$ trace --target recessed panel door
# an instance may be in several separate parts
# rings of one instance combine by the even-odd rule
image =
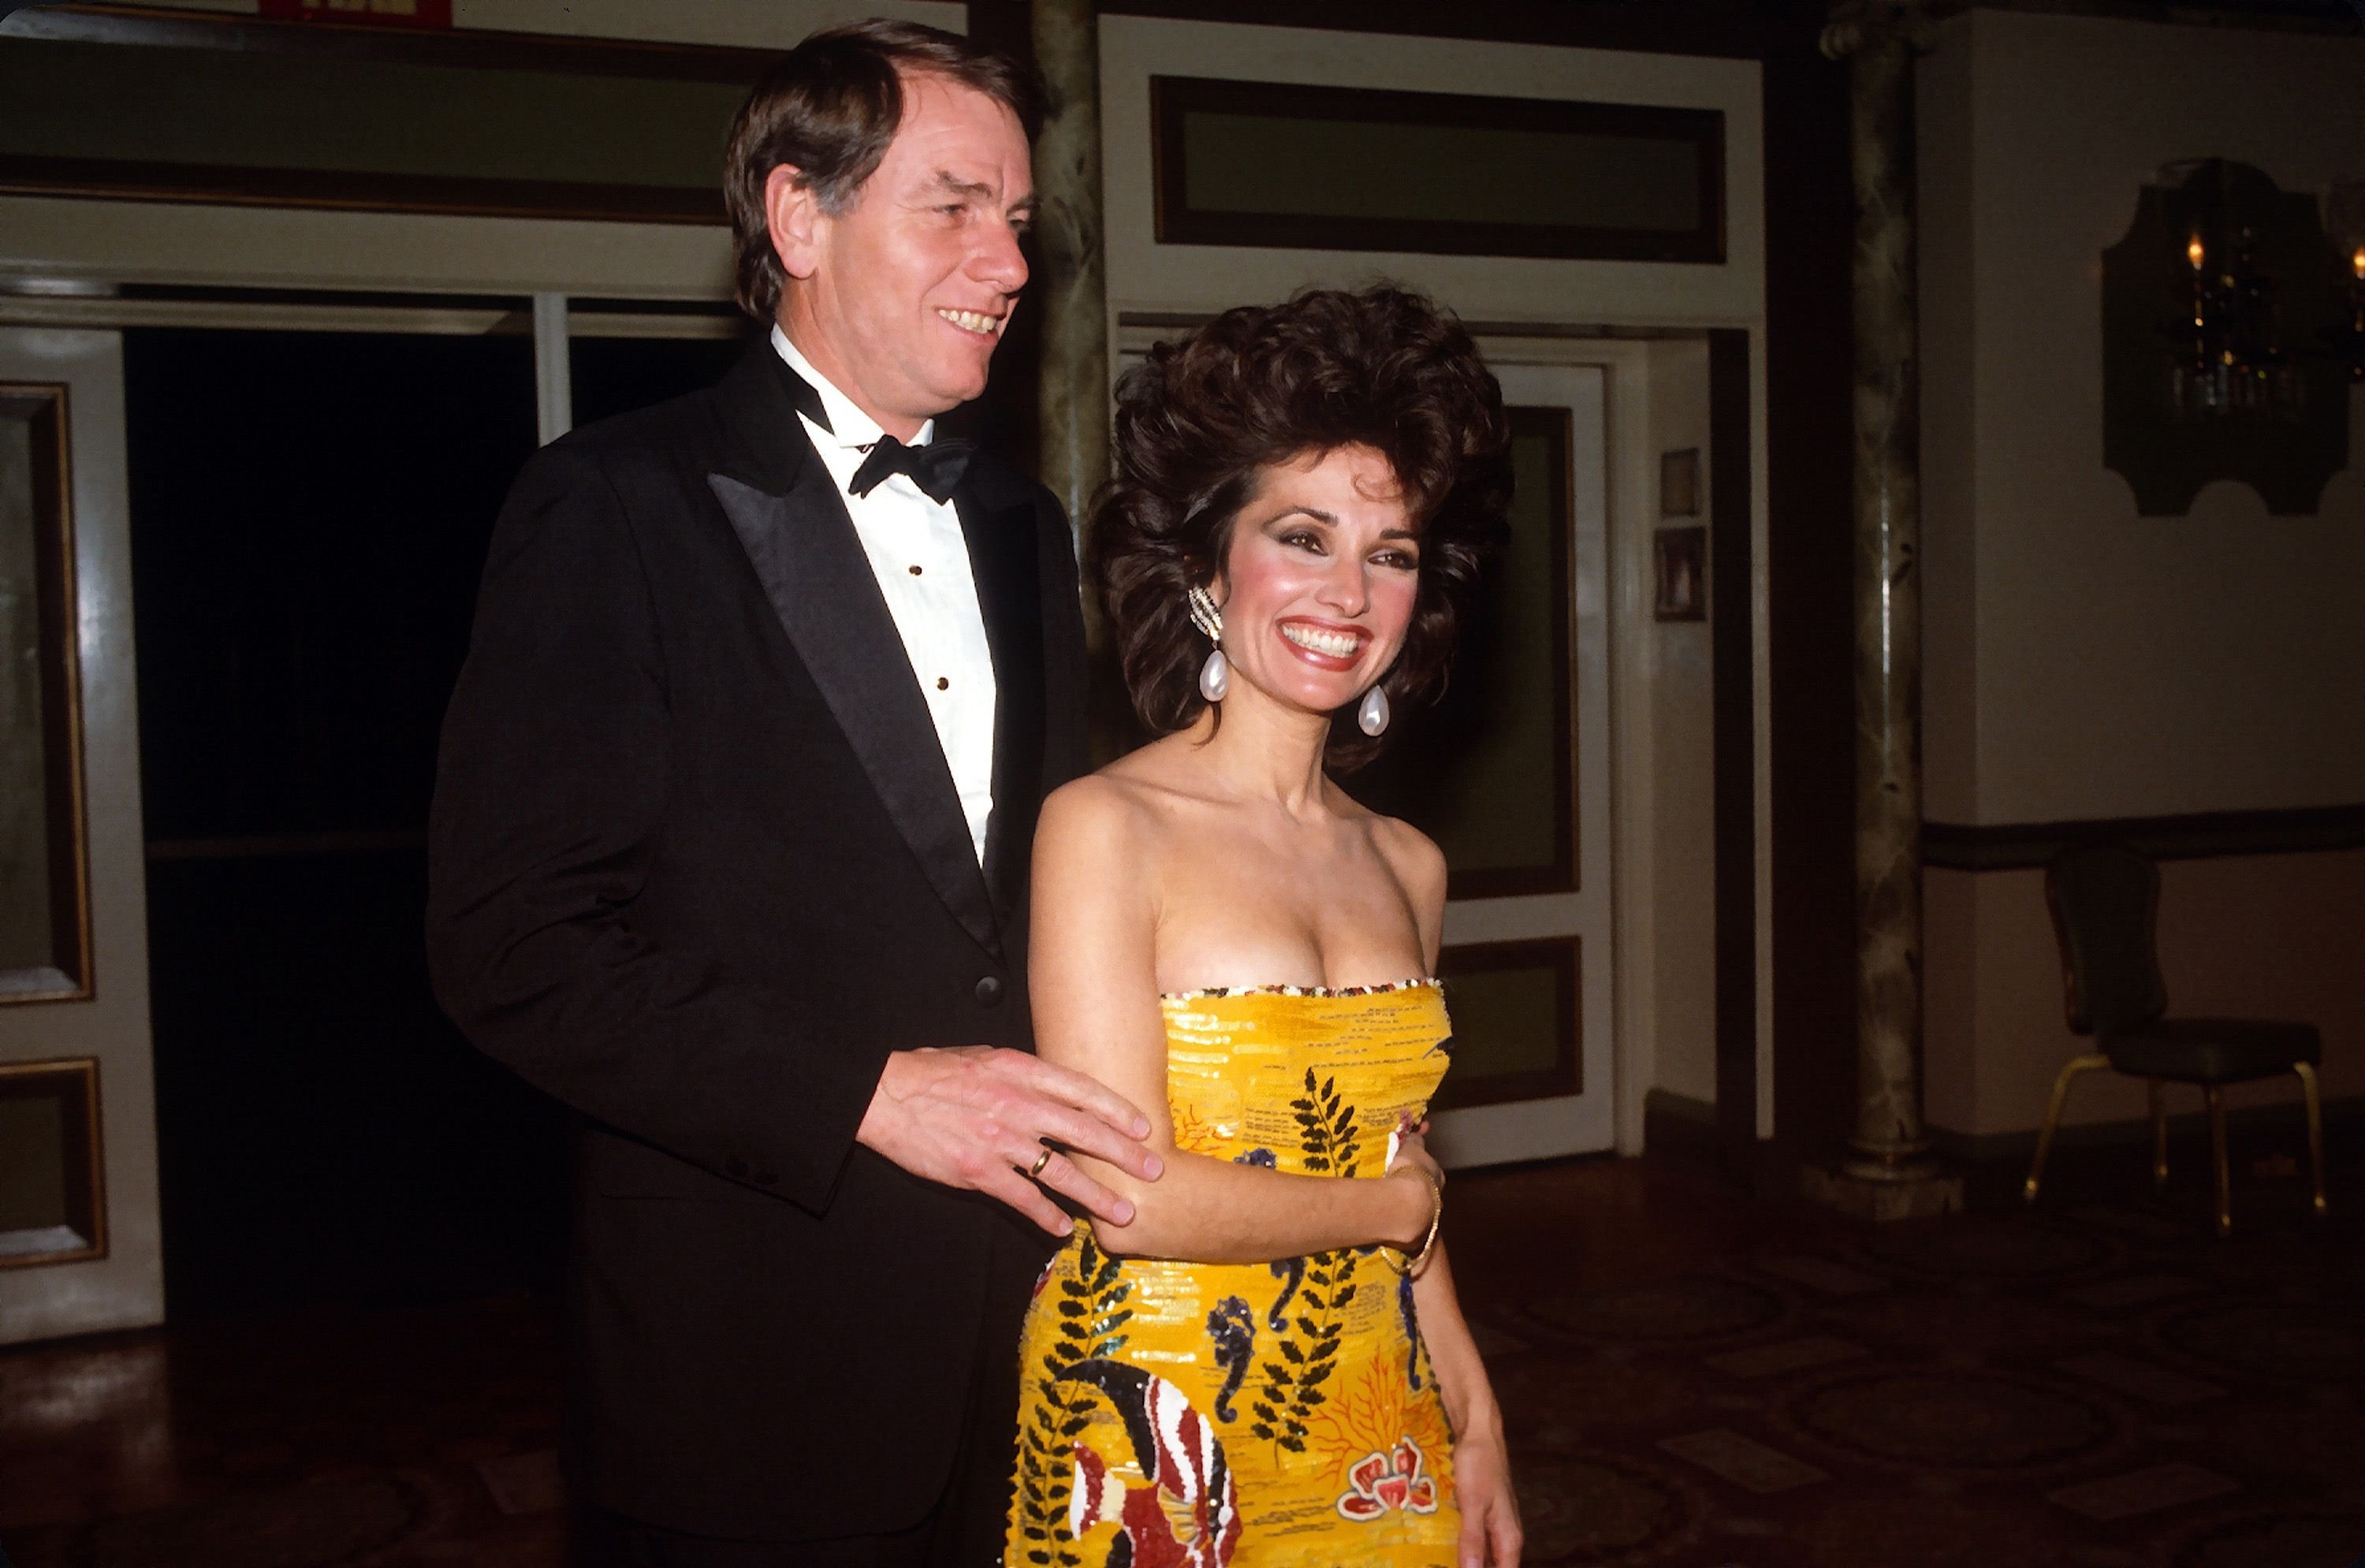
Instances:
[[[0,328],[0,1343],[151,1324],[163,1316],[129,546],[120,338],[110,331]]]
[[[1461,633],[1450,689],[1435,710],[1406,717],[1407,732],[1368,777],[1347,781],[1360,799],[1418,824],[1444,848],[1451,872],[1441,969],[1455,1030],[1454,1061],[1433,1110],[1434,1145],[1448,1165],[1471,1166],[1604,1150],[1614,1145],[1609,775],[1607,652],[1605,386],[1600,366],[1496,365],[1511,417],[1516,487],[1509,537],[1477,613]]]

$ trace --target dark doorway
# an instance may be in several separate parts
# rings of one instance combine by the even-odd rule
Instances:
[[[499,504],[535,440],[532,353],[525,337],[135,329],[124,337],[163,1237],[169,1305],[175,1318],[311,1300],[405,1301],[535,1283],[548,1277],[562,1237],[563,1126],[556,1108],[468,1047],[432,1003],[423,962],[424,833],[439,721],[465,649],[475,588]]]
[[[573,415],[578,427],[711,386],[720,380],[747,347],[745,335],[668,338],[597,336],[601,324],[598,314],[587,311],[576,315],[570,353]]]

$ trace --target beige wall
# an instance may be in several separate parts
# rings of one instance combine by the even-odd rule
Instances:
[[[2358,411],[2350,469],[2330,482],[2315,518],[2271,518],[2250,488],[2223,482],[2202,492],[2189,518],[2137,518],[2129,487],[2102,465],[2099,257],[2129,226],[2141,186],[2170,161],[2217,155],[2259,165],[2286,189],[2311,192],[2365,171],[2365,40],[1977,10],[1950,20],[1920,71],[1928,610],[1926,710],[1929,815],[1943,823],[2001,823],[2353,803],[2365,800],[2365,617],[2356,613],[2357,585],[2365,579],[2365,409]]]
[[[1654,974],[1652,1002],[1655,1055],[1653,1087],[1711,1103],[1716,1098],[1711,662],[1709,622],[1652,621],[1648,607],[1655,596],[1650,540],[1633,556],[1644,599],[1641,633],[1647,669]],[[1709,521],[1709,373],[1706,343],[1698,341],[1665,341],[1649,344],[1650,445],[1642,482],[1656,491],[1658,454],[1693,447],[1701,453],[1699,516],[1661,520],[1653,496],[1646,533],[1660,526],[1702,525]],[[1710,582],[1710,595],[1744,587]]]
[[[2356,608],[2365,567],[2365,398],[2352,401],[2352,466],[2329,484],[2315,517],[2270,518],[2255,491],[2225,482],[2206,488],[2186,518],[2137,518],[2127,484],[2101,465],[2100,253],[2125,232],[2144,184],[2171,161],[2216,155],[2259,165],[2287,190],[2313,191],[2365,169],[2365,40],[1978,10],[1950,19],[1920,70],[1927,813],[1935,822],[1982,826],[2365,803],[2365,618]],[[2164,867],[2161,953],[2174,1011],[2311,1018],[2326,1029],[2329,1092],[2364,1092],[2365,851],[2174,861]],[[2057,957],[2037,870],[1932,871],[1927,875],[1925,1095],[1933,1126],[1970,1135],[2024,1131],[2040,1124],[2053,1075],[2080,1047],[2064,1023]],[[2072,1124],[2141,1117],[2143,1090],[2114,1080],[2081,1083],[2067,1114]],[[2290,1081],[2244,1091],[2241,1102],[2291,1097]]]
[[[2158,948],[2172,1013],[2180,1015],[2277,1017],[2315,1023],[2325,1035],[2324,1089],[2328,1096],[2365,1095],[2365,985],[2359,980],[2359,955],[2365,953],[2365,850],[2173,861],[2163,866]],[[2025,1131],[2040,1125],[2054,1076],[2088,1045],[2067,1028],[2057,949],[2046,907],[2041,869],[1976,873],[1933,869],[1926,878],[1929,1023],[1925,1104],[1933,1126],[1971,1135]],[[2144,1092],[2138,1081],[2100,1073],[2081,1079],[2065,1113],[2064,1125],[2134,1120],[2146,1115]],[[2229,1091],[2234,1105],[2297,1101],[2297,1081],[2286,1078]],[[2171,1113],[2197,1109],[2197,1091],[2170,1089]]]

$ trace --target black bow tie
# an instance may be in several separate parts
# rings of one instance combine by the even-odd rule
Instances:
[[[974,443],[958,439],[942,439],[919,447],[910,447],[891,435],[882,435],[868,453],[849,484],[850,494],[861,498],[896,473],[907,474],[923,492],[940,504],[949,501],[976,451]],[[796,410],[818,428],[835,433],[819,392],[776,352],[769,356]]]
[[[920,446],[909,446],[891,435],[881,435],[857,468],[848,486],[851,495],[864,497],[892,475],[904,473],[932,499],[941,505],[950,500],[976,451],[972,442],[957,439],[937,440]]]

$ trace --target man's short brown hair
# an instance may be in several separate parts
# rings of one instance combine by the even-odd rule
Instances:
[[[847,211],[863,184],[877,170],[903,119],[903,76],[930,73],[985,94],[1014,112],[1031,141],[1040,129],[1043,95],[1033,72],[1022,63],[956,34],[913,23],[874,19],[814,33],[782,58],[756,84],[733,122],[726,155],[724,191],[734,230],[737,302],[748,314],[767,322],[774,318],[786,280],[770,238],[763,195],[771,170],[785,163],[798,169],[798,186],[815,190],[824,211],[834,216]]]

